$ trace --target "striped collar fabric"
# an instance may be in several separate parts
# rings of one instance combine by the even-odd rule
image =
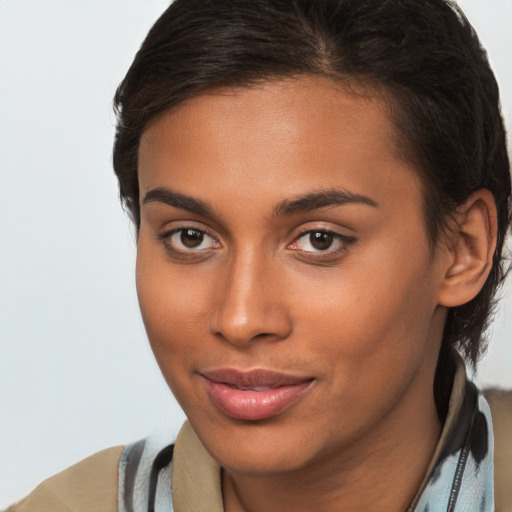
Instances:
[[[494,472],[493,449],[494,444],[491,414],[487,401],[472,383],[467,380],[464,365],[458,354],[455,359],[457,367],[447,415],[440,439],[431,462],[416,496],[406,512],[494,512]],[[148,438],[125,447],[119,466],[119,512],[223,512],[221,485],[221,469],[208,453],[187,420],[173,445],[160,438]]]

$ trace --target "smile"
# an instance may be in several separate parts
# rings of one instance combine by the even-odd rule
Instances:
[[[202,373],[208,395],[215,406],[226,415],[234,419],[253,421],[267,419],[277,415],[282,412],[290,406],[311,387],[314,379],[301,378],[266,370],[253,370],[249,372],[243,372],[233,369],[222,369]]]

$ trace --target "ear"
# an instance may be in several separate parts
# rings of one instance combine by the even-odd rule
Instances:
[[[474,298],[482,288],[492,267],[492,260],[496,245],[497,227],[497,211],[493,195],[487,189],[480,189],[472,194],[456,211],[453,220],[450,231],[446,234],[448,251],[444,272],[444,278],[439,289],[438,302],[441,306],[452,307],[464,304]]]

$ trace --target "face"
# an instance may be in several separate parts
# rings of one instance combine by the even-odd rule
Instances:
[[[432,406],[432,382],[444,318],[436,297],[443,269],[439,257],[430,253],[423,214],[421,185],[414,169],[401,158],[395,143],[395,133],[383,103],[374,97],[340,92],[328,79],[303,79],[270,83],[247,89],[218,91],[191,99],[154,120],[142,135],[139,157],[141,224],[138,244],[137,285],[140,305],[151,346],[165,378],[207,449],[231,473],[262,475],[303,469],[366,444],[369,439],[384,439]]]

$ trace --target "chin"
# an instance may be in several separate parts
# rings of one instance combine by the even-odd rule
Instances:
[[[228,420],[230,425],[223,424],[212,428],[215,423],[209,423],[206,428],[194,427],[203,444],[215,460],[224,468],[233,474],[262,477],[290,473],[304,468],[318,458],[322,458],[323,447],[318,443],[313,442],[319,438],[305,428],[299,428],[299,421],[281,421],[277,420],[256,422],[236,421]],[[192,418],[191,423],[195,425]]]

